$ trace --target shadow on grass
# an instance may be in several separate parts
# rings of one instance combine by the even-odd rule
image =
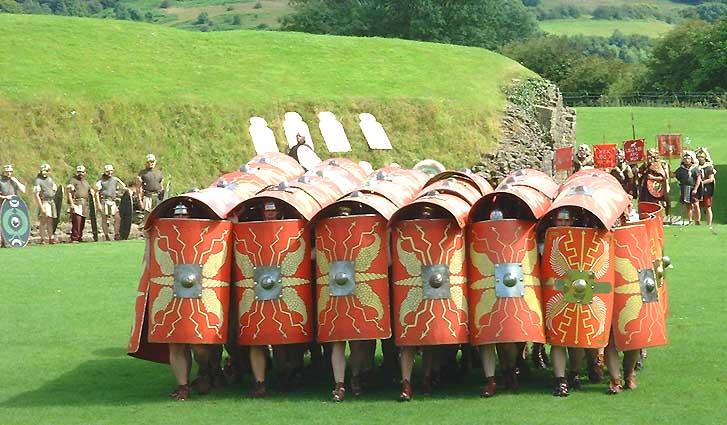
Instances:
[[[124,356],[123,350],[116,348],[107,348],[94,351],[96,355],[111,357],[91,360],[81,363],[76,368],[43,383],[37,389],[18,394],[0,404],[1,408],[19,408],[49,406],[113,405],[121,406],[165,403],[169,402],[167,395],[175,386],[169,367]],[[477,399],[482,384],[481,369],[474,369],[465,374],[444,377],[441,386],[436,388],[432,396],[424,398],[419,391],[421,370],[415,370],[415,398],[421,400]],[[279,391],[274,378],[270,379],[270,397],[263,402],[291,401],[295,400],[321,402],[329,400],[334,380],[326,373],[318,373],[308,367],[305,372],[303,388],[284,393]],[[360,401],[392,401],[398,399],[399,385],[393,382],[392,376],[377,372],[372,381],[372,385]],[[550,371],[536,370],[523,375],[518,395],[546,396],[550,393],[552,378]],[[247,395],[252,379],[246,375],[241,383],[225,387],[205,396],[193,396],[194,400],[213,402],[227,400],[251,401]],[[583,392],[588,393],[605,391],[605,384],[587,385]],[[511,392],[500,390],[497,395],[509,396]]]

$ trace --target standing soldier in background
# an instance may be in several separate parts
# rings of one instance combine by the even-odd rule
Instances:
[[[592,154],[589,146],[585,144],[578,145],[578,147],[573,160],[573,172],[577,172],[582,169],[588,169],[594,167],[594,163]]]
[[[635,176],[631,167],[625,159],[625,153],[623,149],[618,149],[616,166],[611,170],[610,174],[618,180],[625,192],[634,197],[636,197],[635,184]]]
[[[39,209],[39,222],[40,244],[56,244],[57,242],[54,236],[53,222],[58,216],[58,212],[54,200],[58,187],[50,176],[51,168],[49,164],[45,163],[41,165],[40,170],[35,180],[33,188],[34,196]]]
[[[67,187],[67,199],[69,203],[69,209],[72,227],[71,232],[71,242],[76,243],[81,242],[87,217],[89,217],[89,210],[91,191],[91,187],[86,178],[86,168],[82,165],[76,166],[76,175],[70,178]]]
[[[96,209],[101,212],[102,220],[102,227],[106,241],[114,239],[120,240],[120,227],[121,223],[118,204],[119,197],[119,193],[125,190],[126,186],[118,177],[114,176],[114,166],[107,163],[104,167],[104,172],[101,177],[96,183],[94,187],[94,198],[96,205]],[[113,239],[109,233],[109,225],[113,218],[113,224],[114,234]]]
[[[161,198],[164,194],[164,177],[161,171],[156,168],[156,159],[155,155],[150,153],[146,157],[146,167],[139,172],[136,181],[137,196],[141,200],[142,208],[145,216],[155,208],[159,203]]]
[[[712,227],[713,216],[712,209],[712,200],[714,192],[716,171],[712,162],[711,157],[706,148],[699,148],[696,153],[702,180],[702,198],[699,205],[704,208],[708,226]],[[699,216],[696,220],[699,221]]]
[[[667,163],[660,160],[658,150],[652,148],[648,150],[646,162],[639,168],[638,179],[638,186],[639,202],[655,203],[664,205],[667,217],[670,215],[670,202],[668,197],[669,187],[669,171]]]
[[[2,199],[9,199],[13,196],[19,193],[26,193],[26,187],[13,175],[14,171],[13,166],[8,164],[3,167],[2,177],[0,175],[0,204]]]

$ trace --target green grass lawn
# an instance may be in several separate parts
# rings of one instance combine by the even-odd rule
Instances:
[[[617,30],[626,35],[638,34],[653,37],[661,36],[672,29],[672,25],[662,21],[654,20],[597,20],[586,17],[575,19],[566,19],[548,20],[539,22],[540,27],[544,32],[560,35],[580,35],[610,37]]]
[[[2,384],[0,388],[0,423],[5,424],[119,424],[322,423],[409,424],[473,423],[654,424],[722,424],[726,407],[723,357],[727,344],[723,331],[727,313],[717,289],[724,283],[719,273],[724,260],[718,249],[727,231],[727,225],[718,225],[716,237],[705,228],[667,228],[666,237],[667,250],[676,265],[669,275],[671,314],[668,324],[671,345],[650,350],[645,369],[639,374],[639,389],[616,396],[605,396],[606,384],[592,385],[564,400],[550,396],[550,375],[541,372],[525,382],[519,395],[503,393],[489,400],[479,399],[479,376],[474,372],[446,385],[429,398],[417,397],[410,404],[397,403],[398,389],[395,385],[382,386],[360,399],[337,404],[328,401],[332,383],[324,376],[308,376],[306,389],[288,394],[273,393],[267,400],[252,400],[246,397],[247,386],[239,386],[182,403],[170,402],[166,395],[175,384],[168,367],[128,357],[125,352],[144,243],[137,241],[27,248],[22,250],[0,250],[0,262],[4,268],[3,285],[6,295],[0,302],[3,317]]]
[[[669,0],[600,0],[541,0],[541,4],[546,7],[550,7],[560,5],[571,5],[582,6],[589,9],[592,9],[598,6],[615,6],[628,5],[636,3],[654,5],[666,8],[680,8],[687,7],[684,3],[680,3]]]

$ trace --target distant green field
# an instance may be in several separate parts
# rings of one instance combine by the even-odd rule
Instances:
[[[669,0],[541,0],[541,4],[546,7],[549,7],[559,5],[572,5],[581,6],[589,10],[601,5],[612,5],[617,6],[635,4],[633,3],[654,5],[667,8],[679,8],[688,7],[684,3],[680,3]]]
[[[657,37],[662,35],[671,30],[672,25],[662,21],[652,20],[598,20],[587,17],[576,19],[562,19],[541,21],[539,24],[541,29],[546,32],[559,35],[582,35],[607,37],[612,35],[617,30],[626,35],[637,34],[653,37]]]
[[[330,109],[343,122],[352,145],[354,158],[370,160],[377,167],[393,160],[409,166],[426,157],[434,157],[454,167],[475,163],[497,137],[505,99],[501,89],[513,79],[535,75],[510,59],[484,49],[389,39],[341,37],[261,31],[191,32],[160,26],[120,21],[2,14],[0,22],[0,161],[15,163],[18,176],[29,181],[41,162],[52,163],[61,182],[77,163],[85,163],[94,176],[104,163],[112,162],[121,178],[129,179],[143,164],[143,155],[149,151],[156,153],[176,190],[204,186],[223,172],[235,169],[254,155],[247,120],[256,115],[266,118],[277,137],[281,149],[285,148],[282,120],[286,111],[299,111],[308,122],[322,157],[326,157],[315,114]],[[358,113],[372,112],[386,128],[395,150],[370,152],[358,127]]]

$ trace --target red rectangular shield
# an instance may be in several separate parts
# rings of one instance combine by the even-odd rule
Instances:
[[[568,146],[559,148],[555,149],[554,162],[554,167],[556,172],[567,171],[571,171],[573,164],[573,146]]]
[[[626,162],[631,163],[642,162],[645,157],[645,139],[636,139],[632,140],[624,141],[623,146]]]
[[[604,168],[608,169],[616,167],[617,160],[616,162],[617,155],[617,148],[616,144],[599,144],[593,146],[594,167],[599,168]]]
[[[682,151],[681,138],[681,134],[662,134],[657,136],[659,152],[660,156],[664,158],[672,159],[676,158],[680,158]]]

